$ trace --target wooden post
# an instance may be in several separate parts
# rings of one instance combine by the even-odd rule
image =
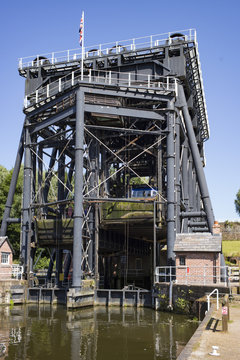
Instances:
[[[223,332],[227,332],[228,330],[228,307],[224,304],[222,307],[222,330]]]

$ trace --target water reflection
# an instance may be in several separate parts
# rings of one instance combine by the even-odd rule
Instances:
[[[67,313],[66,308],[47,305],[29,305],[12,308],[6,307],[0,308],[0,343],[5,351],[0,352],[0,359],[52,360],[71,359],[91,360],[154,359],[176,359],[185,344],[191,336],[198,325],[190,321],[183,316],[157,312],[147,309],[108,307],[110,308],[101,307],[91,308]]]

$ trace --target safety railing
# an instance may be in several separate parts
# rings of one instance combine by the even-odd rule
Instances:
[[[79,74],[79,70],[78,70],[65,76],[58,79],[58,80],[40,88],[34,92],[24,97],[24,108],[27,108],[36,104],[48,98],[56,95],[65,91],[81,82],[107,85],[114,85],[134,88],[149,89],[149,88],[164,92],[173,92],[177,93],[177,79],[173,77],[151,76],[153,75],[129,73],[109,71],[99,70],[101,71],[95,71],[89,70],[83,74]]]
[[[231,272],[227,266],[213,266],[207,265],[209,266],[168,266],[156,267],[155,272],[155,283],[162,282],[167,282],[174,281],[179,284],[195,284],[200,285],[217,284],[221,284],[225,286],[229,285],[232,281],[229,275]]]
[[[18,279],[18,280],[22,279],[23,270],[23,266],[17,264],[13,264],[12,267],[12,278]]]
[[[98,57],[108,55],[115,55],[124,52],[137,50],[147,48],[151,48],[158,47],[167,43],[169,44],[173,43],[175,38],[174,34],[185,41],[197,41],[196,36],[196,29],[188,29],[186,30],[179,30],[175,32],[171,32],[130,39],[107,43],[89,46],[84,48],[83,51],[85,59],[93,57]],[[54,65],[58,63],[70,63],[81,60],[82,56],[82,48],[78,48],[74,49],[35,55],[21,58],[19,58],[19,62],[18,66],[19,70],[26,68],[33,67],[37,67],[45,65]]]
[[[219,293],[218,289],[214,289],[208,296],[207,294],[207,299],[208,309],[209,312],[210,308],[210,299],[212,295],[216,292],[217,296],[217,311],[219,308]]]

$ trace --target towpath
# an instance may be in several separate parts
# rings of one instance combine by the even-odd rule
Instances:
[[[221,309],[221,305],[219,311],[215,310],[210,314],[206,316],[204,320],[183,351],[179,356],[177,360],[199,360],[203,359],[206,360],[216,358],[216,356],[210,355],[212,351],[212,346],[219,346],[217,351],[220,355],[217,358],[224,360],[240,360],[240,302],[237,301],[230,304],[230,320],[228,323],[228,332],[222,332]]]

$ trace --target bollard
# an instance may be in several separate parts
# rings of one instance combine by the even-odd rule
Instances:
[[[230,312],[229,299],[229,295],[225,296],[227,297],[227,303],[226,303],[228,314],[227,313],[228,317],[228,322],[230,319]]]
[[[222,306],[222,330],[223,332],[227,332],[228,330],[228,307],[226,306]]]

